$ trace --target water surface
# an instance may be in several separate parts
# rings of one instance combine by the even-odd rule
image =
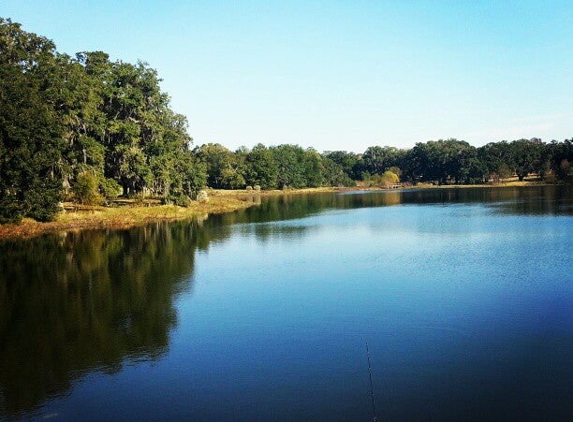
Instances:
[[[372,421],[365,341],[369,341],[378,421],[569,421],[573,411],[573,257],[573,194],[569,188],[527,188],[426,190],[397,192],[297,195],[268,199],[255,208],[202,221],[155,224],[126,231],[84,231],[0,244],[0,420],[35,420],[352,421]]]

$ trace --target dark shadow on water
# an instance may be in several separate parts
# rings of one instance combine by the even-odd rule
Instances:
[[[22,418],[39,408],[47,398],[66,394],[77,379],[92,371],[111,373],[119,372],[126,363],[158,359],[168,351],[170,332],[178,324],[174,301],[178,294],[191,290],[195,251],[207,248],[212,240],[229,235],[221,230],[212,231],[201,222],[159,223],[124,231],[102,230],[63,233],[24,241],[0,243],[0,418]]]

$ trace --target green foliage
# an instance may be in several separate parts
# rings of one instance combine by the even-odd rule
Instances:
[[[191,202],[191,198],[188,196],[181,193],[177,194],[171,194],[163,198],[162,199],[162,203],[165,204],[171,204],[183,207],[185,207],[189,206]]]
[[[387,186],[395,185],[400,183],[400,179],[398,175],[395,173],[391,171],[386,171],[382,174],[381,181],[382,183]]]
[[[169,97],[160,90],[158,73],[144,63],[131,64],[120,61],[110,61],[107,54],[99,51],[78,53],[75,58],[56,52],[54,44],[50,40],[22,30],[18,24],[0,18],[0,222],[17,221],[26,216],[42,220],[50,220],[58,210],[57,203],[63,199],[63,186],[71,186],[75,196],[81,203],[98,203],[98,189],[108,200],[121,194],[132,195],[150,194],[158,196],[177,195],[194,195],[205,183],[205,168],[189,150],[191,139],[187,131],[187,119],[170,109]],[[232,187],[240,187],[241,177],[229,180]]]
[[[354,186],[355,183],[348,175],[344,170],[343,166],[337,163],[330,158],[324,157],[322,161],[323,175],[324,184],[330,186]]]
[[[275,160],[273,152],[268,149],[262,144],[258,144],[245,156],[246,178],[246,183],[253,186],[257,185],[264,189],[272,189],[276,188],[278,173],[278,165]]]
[[[175,161],[173,175],[170,192],[177,194],[183,194],[194,199],[198,192],[206,186],[207,178],[206,165],[200,161],[196,155],[190,151],[181,151],[177,154],[177,158]]]
[[[76,201],[81,204],[90,205],[97,205],[102,203],[103,199],[99,191],[99,181],[96,175],[88,171],[86,171],[78,174],[76,179],[72,186],[72,192]]]
[[[323,160],[321,156],[315,150],[311,149],[307,149],[305,152],[304,161],[303,165],[305,170],[305,185],[309,187],[319,187],[323,185],[324,181],[324,173]]]
[[[355,180],[360,179],[360,169],[357,168],[357,164],[359,163],[359,159],[358,155],[351,152],[341,151],[333,151],[325,154],[325,158],[332,160],[335,164],[339,165],[344,173],[351,179]]]
[[[224,168],[221,172],[221,183],[222,187],[232,189],[244,188],[246,184],[245,179],[241,173],[236,169],[227,167],[229,168]]]
[[[371,175],[382,174],[391,167],[399,166],[400,164],[401,151],[394,147],[387,147],[373,146],[368,148],[367,148],[362,157],[360,164],[360,170]]]
[[[391,188],[400,183],[400,179],[398,175],[393,171],[387,170],[382,174],[378,174],[369,176],[367,180],[369,186],[375,186],[383,188]]]
[[[549,151],[547,154],[551,171],[561,180],[565,180],[572,176],[571,171],[571,163],[573,163],[573,139],[558,142],[554,141],[547,146]]]
[[[405,176],[412,181],[417,181],[434,182],[439,184],[458,183],[468,182],[469,170],[468,164],[478,155],[475,148],[466,142],[454,139],[430,141],[426,143],[417,143],[414,148],[405,155],[404,172]]]
[[[569,171],[560,165],[562,161],[573,162],[572,141],[556,142],[546,145],[539,140],[490,143],[477,149],[464,141],[449,139],[419,143],[411,150],[400,150],[389,147],[369,147],[363,155],[338,151],[326,153],[320,161],[316,160],[315,151],[311,149],[306,151],[295,145],[279,145],[268,149],[260,143],[247,154],[244,163],[245,178],[248,185],[260,184],[270,187],[275,180],[275,186],[280,188],[287,187],[329,186],[352,185],[354,180],[363,180],[372,185],[381,185],[380,177],[387,171],[391,171],[408,183],[429,182],[440,184],[476,184],[500,181],[518,174],[526,175],[531,172],[542,177],[553,174],[565,180]]]
[[[105,178],[100,181],[99,188],[102,195],[108,200],[112,200],[117,198],[122,192],[122,187],[114,179]]]
[[[57,205],[63,196],[62,179],[57,170],[57,163],[61,160],[63,148],[62,138],[64,129],[54,104],[60,102],[59,93],[53,89],[55,79],[61,76],[57,64],[54,59],[54,46],[52,42],[44,38],[21,30],[20,25],[0,18],[0,222],[17,222],[27,216],[43,221],[51,220],[58,209]]]
[[[478,157],[481,163],[485,166],[486,172],[486,179],[496,183],[512,176],[515,172],[515,161],[510,145],[506,140],[501,142],[493,143],[489,143],[482,147],[478,148]]]
[[[207,172],[207,185],[214,188],[230,189],[244,187],[246,183],[244,178],[242,164],[238,156],[220,144],[210,144],[203,145],[196,149],[197,156],[201,162],[205,163]]]
[[[520,139],[512,142],[510,145],[510,149],[515,166],[515,171],[521,182],[529,173],[538,172],[541,170],[541,145],[536,142],[524,139]]]
[[[274,160],[277,164],[277,180],[276,185],[279,189],[290,188],[300,188],[307,187],[307,176],[309,175],[305,166],[306,157],[305,150],[297,145],[285,144],[270,148],[273,154]]]

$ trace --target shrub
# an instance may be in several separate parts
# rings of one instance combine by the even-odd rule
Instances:
[[[161,202],[165,205],[176,205],[182,207],[187,207],[191,204],[191,199],[187,196],[183,194],[171,194],[166,197],[162,198]]]
[[[400,184],[400,179],[398,175],[392,171],[388,170],[383,173],[382,175],[378,174],[370,176],[369,180],[367,180],[367,186],[377,186],[383,188],[389,188],[396,184]]]
[[[104,178],[99,185],[100,190],[102,194],[106,199],[111,200],[115,199],[122,194],[123,189],[116,181],[112,179]]]
[[[98,185],[99,185],[97,176],[90,172],[87,171],[79,173],[75,181],[72,185],[72,192],[76,201],[81,204],[90,205],[97,205],[103,202],[103,197],[99,194]]]

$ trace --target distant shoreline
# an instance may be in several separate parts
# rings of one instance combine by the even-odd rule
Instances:
[[[402,191],[410,189],[457,189],[537,186],[553,185],[540,182],[525,181],[523,182],[511,182],[492,185],[439,185],[421,184],[414,186],[397,189],[385,189],[378,187],[359,186],[355,187],[329,187],[263,191],[243,190],[208,190],[209,198],[207,202],[192,202],[189,207],[181,207],[174,205],[159,205],[158,201],[148,200],[144,201],[130,200],[117,201],[113,207],[93,206],[76,206],[72,204],[65,204],[66,211],[58,215],[55,221],[44,223],[25,218],[20,224],[8,224],[0,225],[0,240],[26,239],[50,233],[96,229],[125,229],[154,222],[165,221],[174,221],[197,218],[206,218],[212,214],[222,214],[244,209],[260,204],[260,198],[272,196],[354,191]]]

